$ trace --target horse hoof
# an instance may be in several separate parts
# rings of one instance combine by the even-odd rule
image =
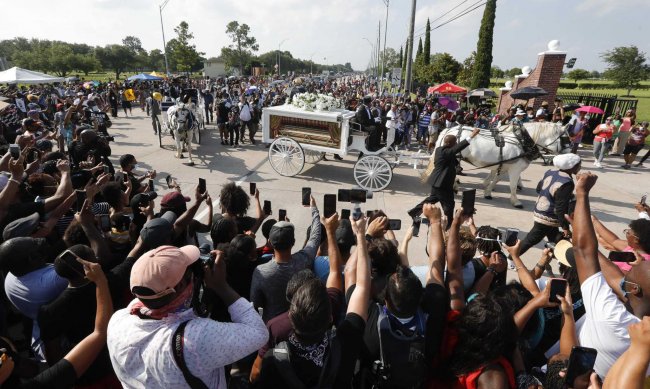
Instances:
[[[523,205],[521,204],[515,204],[514,207],[518,209],[523,209]]]
[[[487,195],[483,197],[488,200],[492,200],[494,198],[490,195]]]
[[[185,158],[183,154],[180,154],[180,156],[178,158],[184,159]]]

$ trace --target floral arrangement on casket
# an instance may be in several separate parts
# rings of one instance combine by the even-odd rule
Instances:
[[[293,96],[290,104],[298,108],[308,111],[328,111],[334,109],[342,108],[342,102],[331,95],[311,93],[300,93]]]

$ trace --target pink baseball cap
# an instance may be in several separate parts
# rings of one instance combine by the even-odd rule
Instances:
[[[154,295],[143,295],[134,292],[134,295],[140,299],[150,300],[160,298],[175,292],[174,287],[182,280],[187,268],[199,259],[200,252],[197,246],[190,245],[179,248],[172,246],[162,246],[155,249],[151,250],[144,254],[137,260],[132,269],[130,279],[130,287],[132,291],[137,287],[142,287],[147,288],[153,291]]]

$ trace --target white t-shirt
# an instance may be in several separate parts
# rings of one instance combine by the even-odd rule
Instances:
[[[162,320],[149,320],[130,314],[130,307],[137,299],[132,301],[127,308],[119,310],[112,316],[108,326],[107,343],[112,364],[118,378],[125,388],[185,388],[189,387],[174,359],[172,347],[172,336],[181,323],[191,319],[185,328],[183,353],[186,364],[190,372],[210,388],[226,388],[227,384],[224,373],[224,366],[241,359],[262,347],[268,341],[268,331],[261,318],[246,299],[240,298],[227,308],[233,322],[220,322],[206,318],[198,318],[191,309],[176,314],[172,314]]]
[[[390,109],[386,116],[387,120],[386,126],[388,129],[392,129],[396,127],[396,122],[399,115],[399,113]]]
[[[628,332],[628,326],[641,321],[635,316],[629,312],[607,283],[602,273],[598,272],[584,281],[581,286],[581,290],[585,308],[584,323],[577,331],[581,346],[593,348],[598,351],[594,369],[600,377],[605,377],[612,366],[616,361],[630,346],[630,338]],[[647,370],[646,375],[650,374],[650,370]]]

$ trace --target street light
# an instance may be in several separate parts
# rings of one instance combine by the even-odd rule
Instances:
[[[382,93],[384,84],[383,82],[384,72],[384,68],[386,60],[385,55],[386,57],[386,53],[387,25],[388,16],[389,2],[391,0],[383,0],[386,6],[386,15],[384,31],[384,42],[382,59],[381,70],[381,75],[380,80],[382,80],[381,83],[381,87],[379,92]]]
[[[164,0],[164,1],[159,7],[160,18],[163,42],[163,50],[165,62],[166,72],[167,76],[171,75],[170,74],[168,62],[168,60],[166,48],[166,43],[163,24],[162,13],[163,10],[170,0]]]
[[[310,55],[310,74],[313,75],[313,61],[312,59],[315,54],[317,53],[315,52]]]
[[[278,75],[281,76],[281,46],[282,46],[284,42],[285,42],[290,38],[287,38],[280,42],[278,47]]]
[[[374,65],[375,55],[374,57],[375,50],[375,46],[368,38],[364,37],[362,39],[366,40],[369,44],[371,47],[371,57],[370,66],[373,67]]]

